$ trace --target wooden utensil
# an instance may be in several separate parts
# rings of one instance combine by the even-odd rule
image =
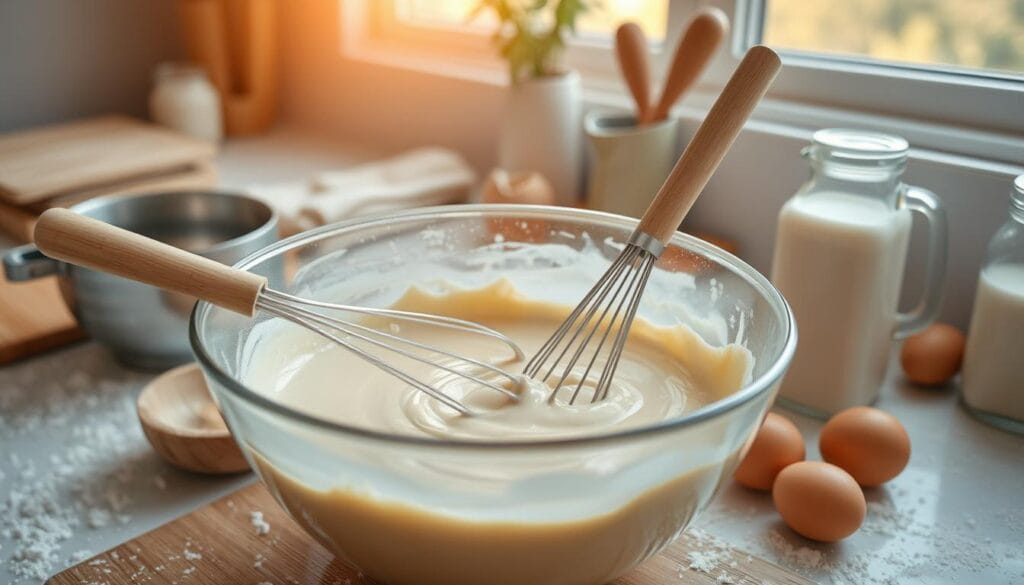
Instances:
[[[670,239],[741,131],[744,124],[768,89],[781,67],[781,62],[777,54],[767,47],[758,45],[749,49],[681,156],[640,222],[637,229],[665,243]]]
[[[641,123],[648,123],[665,119],[675,103],[693,84],[710,62],[713,55],[726,34],[729,26],[729,19],[720,9],[713,7],[705,7],[692,19],[677,46],[660,98],[657,103],[647,111],[647,116],[641,119]]]
[[[619,26],[616,32],[616,41],[615,46],[621,73],[635,101],[637,111],[636,118],[638,122],[646,119],[649,113],[650,104],[649,89],[650,85],[647,49],[647,40],[642,30],[636,23],[628,22]]]
[[[178,583],[189,585],[215,585],[240,583],[371,584],[377,583],[332,554],[306,534],[278,505],[262,484],[255,483],[191,513],[65,570],[46,581],[46,585],[80,585],[84,583],[102,582],[111,585],[170,585]],[[812,581],[743,551],[704,540],[686,531],[667,549],[610,585],[714,585],[718,583],[770,583],[778,585],[813,585]],[[259,512],[270,531],[264,534],[254,527],[251,516]],[[705,559],[700,568],[692,568],[694,557]],[[186,544],[192,555],[182,554]]]
[[[137,400],[137,413],[146,437],[158,454],[171,464],[186,470],[212,474],[235,473],[247,470],[248,465],[220,415],[210,395],[198,365],[193,363],[175,368],[156,378],[143,389]]]
[[[471,416],[472,410],[435,385],[421,380],[395,364],[394,354],[445,370],[474,384],[511,397],[516,396],[509,388],[467,372],[468,367],[480,367],[511,382],[519,378],[491,363],[467,357],[440,347],[407,339],[393,332],[387,333],[355,322],[353,316],[380,316],[392,321],[412,321],[420,325],[458,331],[501,343],[517,358],[524,356],[522,350],[510,339],[494,330],[470,321],[430,314],[315,301],[268,288],[268,277],[223,264],[146,237],[64,209],[49,209],[41,215],[35,226],[35,245],[50,258],[119,276],[200,299],[249,317],[257,311],[287,320],[323,337],[459,412]],[[408,348],[434,352],[417,355]],[[445,363],[438,362],[435,355],[443,355]]]

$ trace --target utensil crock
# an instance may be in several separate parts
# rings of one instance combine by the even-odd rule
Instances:
[[[642,215],[668,175],[677,159],[678,119],[671,117],[661,121],[638,126],[634,115],[599,110],[588,112],[584,121],[584,127],[590,149],[590,169],[586,204],[589,208],[638,218]]]

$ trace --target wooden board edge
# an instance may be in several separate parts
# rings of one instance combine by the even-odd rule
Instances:
[[[715,543],[716,556],[720,556],[720,561],[714,570],[695,570],[691,565],[690,554],[704,543],[692,533],[684,532],[676,541],[659,554],[610,585],[651,585],[663,583],[668,576],[671,582],[686,585],[714,585],[718,583],[757,584],[769,582],[775,585],[815,585],[815,582],[781,566],[721,542]],[[80,582],[72,580],[72,573],[88,571],[90,565],[107,563],[133,551],[140,555],[144,540],[158,539],[161,531],[187,533],[186,527],[195,523],[202,523],[202,516],[219,514],[225,507],[235,510],[234,501],[267,503],[276,507],[268,516],[276,531],[283,521],[294,524],[290,516],[280,507],[260,481],[255,481],[111,548],[59,571],[46,580],[44,585],[67,585]],[[296,524],[292,529],[311,544],[315,544]],[[331,554],[316,543],[316,549],[327,555]],[[368,585],[373,582],[367,578],[358,582]],[[341,562],[335,557],[329,564]],[[168,526],[180,528],[168,530]],[[357,571],[345,565],[347,570]]]

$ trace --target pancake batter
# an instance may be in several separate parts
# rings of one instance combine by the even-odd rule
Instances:
[[[597,584],[615,578],[674,538],[715,488],[721,466],[731,466],[737,453],[665,481],[644,492],[621,490],[605,507],[594,512],[569,512],[562,502],[548,520],[493,507],[468,518],[463,509],[472,509],[473,487],[495,485],[514,490],[515,483],[555,476],[565,487],[590,468],[658,457],[648,445],[553,451],[542,458],[508,454],[496,472],[467,467],[461,454],[417,452],[397,446],[387,458],[377,452],[369,465],[394,469],[393,483],[410,482],[422,497],[376,493],[364,476],[338,477],[329,489],[313,488],[256,455],[262,476],[293,516],[326,545],[380,581],[394,585],[523,584]],[[733,393],[749,381],[753,360],[748,350],[735,344],[713,348],[687,327],[657,327],[639,319],[634,324],[607,400],[592,405],[585,389],[574,405],[548,399],[551,388],[531,380],[513,384],[518,400],[430,366],[399,359],[389,361],[467,405],[477,415],[465,417],[333,343],[303,329],[284,324],[258,339],[245,379],[250,386],[291,407],[338,423],[396,434],[452,440],[521,442],[583,436],[645,426],[676,417]],[[571,308],[524,298],[505,279],[479,290],[453,290],[438,296],[411,289],[394,307],[478,321],[513,338],[529,357],[557,327]],[[402,322],[381,324],[402,336],[480,359],[508,358],[509,349],[480,337]],[[455,500],[422,508],[403,503],[443,497],[447,490]],[[522,363],[498,362],[509,372],[521,371]],[[359,457],[357,444],[340,457]],[[714,435],[698,438],[714,444]]]
[[[525,378],[510,387],[520,395],[518,401],[446,371],[382,351],[389,363],[444,391],[478,414],[467,418],[323,337],[297,326],[283,326],[261,344],[246,378],[248,383],[292,407],[332,421],[391,433],[452,439],[493,441],[536,440],[595,434],[641,426],[676,417],[721,398],[740,388],[749,379],[752,361],[749,351],[737,345],[712,348],[687,327],[656,327],[638,318],[634,323],[607,399],[593,405],[590,400],[595,374],[572,406],[567,403],[572,389],[564,387],[554,405],[547,402],[551,387]],[[446,295],[433,295],[411,288],[393,308],[468,319],[496,329],[516,341],[529,359],[558,326],[570,308],[522,297],[508,280],[500,280],[478,291],[453,289]],[[382,325],[402,337],[496,364],[511,373],[519,373],[525,364],[507,359],[510,349],[485,337],[401,321]],[[500,382],[505,379],[444,357],[433,360]],[[579,360],[577,375],[583,372],[587,360]],[[574,388],[579,376],[568,379]],[[557,381],[560,370],[548,382]]]

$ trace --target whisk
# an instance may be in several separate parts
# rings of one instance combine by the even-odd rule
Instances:
[[[249,317],[260,311],[285,319],[327,338],[404,382],[465,415],[473,415],[472,411],[453,397],[390,363],[384,356],[390,353],[432,366],[503,394],[516,401],[519,397],[515,392],[495,381],[503,378],[515,385],[520,377],[483,360],[461,355],[370,326],[334,317],[332,313],[342,312],[423,324],[484,336],[508,345],[517,361],[524,357],[522,350],[508,337],[480,324],[448,317],[405,311],[321,302],[302,298],[269,288],[266,277],[228,266],[146,237],[64,209],[46,210],[38,219],[35,229],[35,244],[47,256],[73,264],[113,274],[205,300],[218,306]]]
[[[764,46],[755,46],[748,51],[648,208],[620,254],[575,308],[523,368],[527,376],[546,383],[560,370],[548,399],[552,403],[561,390],[572,388],[568,403],[574,403],[585,385],[592,381],[591,372],[601,369],[590,401],[597,402],[606,398],[643,293],[654,265],[685,216],[738,135],[744,123],[767,90],[781,66],[778,55]],[[565,382],[578,374],[578,381],[573,388]],[[584,371],[576,374],[577,363]]]

